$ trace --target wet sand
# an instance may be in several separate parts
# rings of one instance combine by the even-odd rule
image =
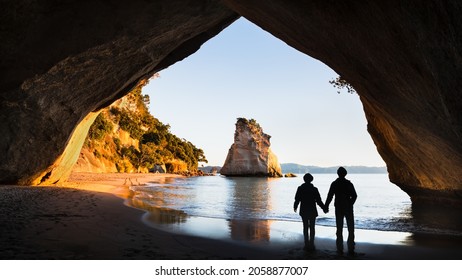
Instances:
[[[151,227],[141,220],[145,212],[125,205],[124,199],[130,196],[129,186],[166,180],[173,175],[157,174],[102,174],[78,173],[71,176],[69,183],[60,187],[42,187],[0,186],[0,259],[146,259],[309,259],[331,260],[342,259],[462,259],[462,244],[460,238],[430,235],[414,236],[413,241],[408,244],[396,245],[357,242],[357,256],[338,255],[335,251],[335,240],[331,238],[316,238],[317,250],[311,253],[304,252],[298,239],[279,243],[274,241],[269,245],[255,244],[228,239],[218,240],[168,232]],[[375,231],[369,231],[373,236]]]

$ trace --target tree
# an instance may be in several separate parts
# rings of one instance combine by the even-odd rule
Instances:
[[[151,168],[157,164],[170,164],[172,170],[183,170],[186,168],[191,171],[197,170],[198,162],[207,162],[203,150],[197,148],[190,142],[185,139],[180,138],[170,132],[170,125],[164,124],[148,112],[147,105],[150,103],[149,96],[142,94],[142,86],[146,85],[148,81],[144,80],[126,96],[126,100],[118,104],[113,105],[97,118],[94,124],[90,130],[89,139],[87,137],[88,147],[92,146],[97,154],[100,150],[105,155],[109,155],[116,161],[120,161],[117,166],[122,166],[121,170],[128,170],[123,166],[126,163],[132,166],[139,172],[141,168]],[[115,126],[129,133],[130,137],[140,142],[135,146],[125,143],[119,139],[119,131],[113,131]],[[100,143],[97,145],[92,145],[98,141],[91,142],[91,138],[97,138]],[[156,74],[153,78],[159,77]],[[107,135],[112,137],[105,137]]]
[[[139,157],[140,157],[139,161],[141,165],[149,169],[153,167],[157,164],[161,164],[163,163],[162,159],[158,153],[157,152],[157,147],[154,143],[148,142],[148,143],[140,145],[140,152]]]
[[[147,108],[149,108],[150,102],[150,96],[147,94],[143,95],[142,96],[142,100],[146,107]]]
[[[344,89],[346,89],[348,93],[352,94],[355,93],[356,93],[356,91],[351,84],[350,84],[344,79],[340,76],[328,82],[338,89],[337,93],[340,94],[340,91]]]
[[[100,113],[95,120],[92,126],[90,127],[88,135],[89,139],[94,140],[100,140],[109,132],[113,129],[113,128],[112,124],[108,121],[106,119],[102,113]]]

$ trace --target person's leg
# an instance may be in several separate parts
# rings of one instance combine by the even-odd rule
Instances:
[[[309,221],[310,229],[310,246],[314,251],[315,247],[314,243],[315,237],[315,229],[316,217],[312,217]]]
[[[354,218],[353,209],[349,209],[345,214],[347,224],[348,232],[348,238],[347,242],[348,246],[348,249],[350,253],[354,253],[355,248],[355,244],[354,239],[355,239],[354,230]]]
[[[302,216],[303,228],[303,232],[304,238],[305,248],[308,248],[309,244],[309,237],[308,233],[309,223],[308,217],[304,216]]]
[[[339,252],[343,252],[343,224],[344,214],[342,210],[336,208],[335,212],[336,220],[336,234],[337,238],[336,241],[337,251]]]

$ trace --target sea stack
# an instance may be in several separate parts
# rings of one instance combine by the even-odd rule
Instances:
[[[254,176],[277,177],[282,177],[281,168],[276,156],[270,149],[270,135],[264,133],[261,127],[254,119],[238,118],[236,124],[236,128],[234,136],[234,142],[230,148],[225,162],[220,173],[226,176]]]

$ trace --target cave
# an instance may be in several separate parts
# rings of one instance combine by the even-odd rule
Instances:
[[[77,157],[87,131],[98,111],[126,94],[142,80],[194,53],[204,43],[242,16],[264,29],[294,48],[321,61],[337,72],[355,88],[362,102],[368,123],[368,131],[387,165],[390,180],[410,195],[414,205],[426,207],[431,204],[462,208],[462,100],[459,95],[462,70],[462,4],[458,1],[409,1],[396,3],[392,1],[330,1],[314,0],[284,1],[205,0],[197,1],[178,0],[94,1],[57,0],[44,2],[4,1],[0,13],[1,62],[0,67],[0,182],[4,184],[35,185],[56,184],[65,179]]]

